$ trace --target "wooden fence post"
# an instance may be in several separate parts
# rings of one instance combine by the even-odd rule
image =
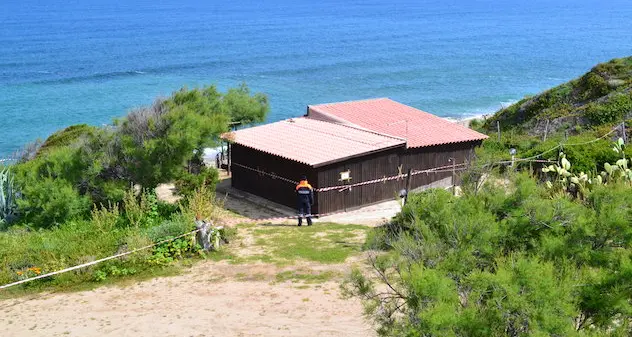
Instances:
[[[412,169],[410,167],[407,172],[406,182],[405,191],[404,202],[404,206],[407,202],[408,196],[410,192],[411,176]]]

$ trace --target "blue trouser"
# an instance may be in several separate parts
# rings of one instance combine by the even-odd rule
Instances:
[[[311,212],[311,204],[307,201],[299,201],[298,208],[298,226],[302,225],[302,218],[303,216],[307,219],[307,223],[309,225],[307,226],[312,225]]]

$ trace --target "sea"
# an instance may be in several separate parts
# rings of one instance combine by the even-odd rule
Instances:
[[[358,1],[250,0],[230,1],[200,0],[0,0],[0,158],[7,157],[27,144],[72,124],[103,125],[137,107],[151,103],[156,97],[166,96],[183,87],[193,88],[214,85],[223,90],[245,82],[253,91],[267,93],[271,108],[267,122],[303,115],[307,105],[379,97],[387,97],[440,116],[456,118],[492,113],[501,107],[581,75],[597,63],[632,54],[632,0],[406,0]]]

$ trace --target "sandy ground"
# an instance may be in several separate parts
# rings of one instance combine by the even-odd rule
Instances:
[[[332,281],[316,285],[301,286],[291,282],[275,283],[267,279],[270,267],[258,265],[240,265],[238,270],[243,270],[253,279],[234,277],[235,266],[228,266],[218,263],[194,267],[188,274],[173,277],[159,278],[125,287],[102,287],[94,290],[67,294],[53,294],[26,301],[19,299],[0,302],[0,329],[2,336],[270,336],[375,336],[371,326],[361,317],[362,307],[356,300],[344,300],[339,297],[338,282]],[[265,271],[251,274],[253,270]]]
[[[369,206],[367,206],[357,210],[345,213],[340,213],[319,218],[317,221],[338,223],[345,224],[358,224],[375,226],[376,225],[381,225],[396,215],[401,209],[401,202],[399,201],[393,200]]]

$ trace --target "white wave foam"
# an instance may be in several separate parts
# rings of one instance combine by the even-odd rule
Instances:
[[[491,117],[494,113],[509,106],[519,101],[517,100],[508,100],[506,101],[502,101],[495,105],[482,108],[477,108],[469,109],[457,116],[447,117],[442,117],[445,119],[450,121],[455,122],[467,121],[475,119],[485,119]]]

